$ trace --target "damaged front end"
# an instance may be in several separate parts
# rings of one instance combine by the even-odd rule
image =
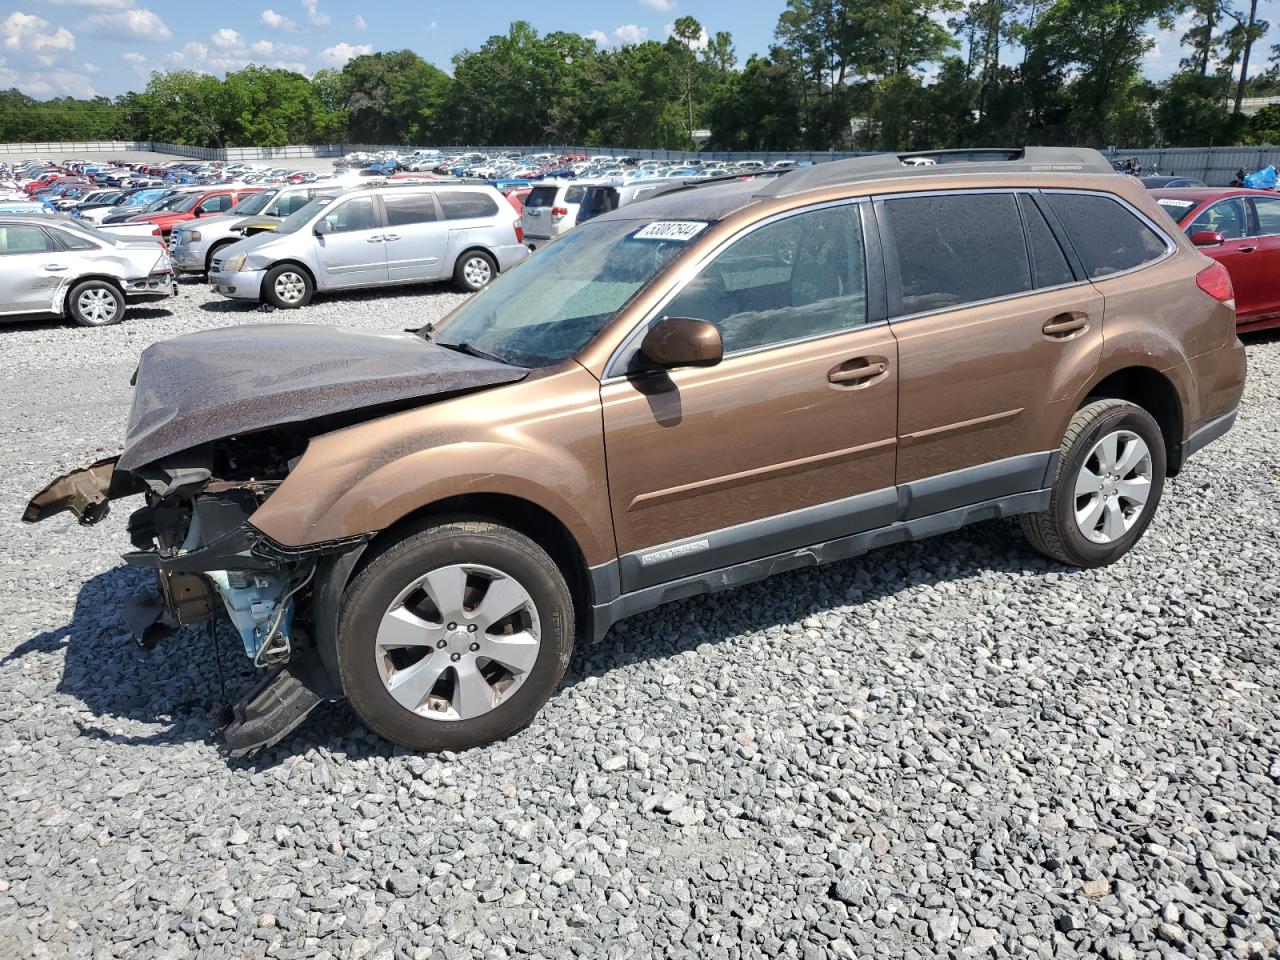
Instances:
[[[179,627],[226,618],[233,626],[248,658],[271,673],[235,707],[223,735],[235,756],[272,744],[294,729],[320,702],[342,698],[318,652],[316,613],[312,604],[319,569],[332,559],[359,551],[369,536],[299,548],[284,548],[252,526],[251,517],[281,483],[305,446],[305,437],[285,431],[270,431],[216,443],[129,472],[118,469],[115,457],[58,478],[30,501],[23,518],[32,523],[68,510],[85,526],[106,518],[111,500],[142,493],[145,504],[129,515],[128,530],[134,549],[122,557],[129,565],[154,571],[157,581],[155,592],[125,600],[124,618],[137,642],[148,651]]]

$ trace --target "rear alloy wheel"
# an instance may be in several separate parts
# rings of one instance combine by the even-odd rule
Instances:
[[[306,305],[312,297],[313,287],[310,277],[300,268],[291,264],[285,264],[274,268],[268,272],[263,282],[263,295],[265,300],[279,309],[295,309]]]
[[[1122,400],[1108,399],[1090,402],[1074,415],[1062,443],[1049,508],[1041,513],[1022,516],[1023,531],[1036,549],[1052,558],[1074,566],[1095,567],[1114,562],[1132,548],[1149,524],[1162,494],[1166,465],[1165,445],[1159,426],[1144,409]]]
[[[460,259],[455,270],[455,280],[462,289],[471,292],[476,292],[489,284],[497,274],[496,264],[490,255],[481,251],[470,251]]]
[[[572,649],[573,611],[568,589],[560,570],[537,544],[513,530],[487,522],[469,521],[428,526],[382,551],[356,576],[345,592],[339,624],[337,660],[344,693],[357,713],[378,734],[413,749],[467,749],[509,736],[529,722],[559,683]]]
[[[69,314],[76,322],[86,326],[98,327],[114,324],[123,319],[126,309],[124,296],[117,287],[105,281],[97,280],[90,280],[79,284],[72,289],[67,300]]]

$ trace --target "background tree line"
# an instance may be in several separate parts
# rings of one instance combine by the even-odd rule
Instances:
[[[569,144],[690,149],[704,140],[710,149],[758,150],[905,149],[1018,143],[1145,146],[1280,143],[1280,107],[1270,106],[1251,119],[1240,111],[1244,97],[1280,94],[1280,46],[1256,50],[1270,25],[1258,17],[1258,0],[839,0],[786,0],[770,51],[739,63],[729,32],[710,33],[692,17],[680,17],[668,39],[606,49],[577,33],[539,33],[523,20],[452,59],[452,76],[409,50],[364,55],[311,77],[256,65],[218,77],[187,71],[154,71],[145,89],[112,99],[35,101],[14,90],[0,92],[0,141],[138,139],[214,147],[334,142],[444,145]],[[1182,13],[1191,14],[1180,71],[1158,84],[1141,75],[1152,23],[1167,30]]]

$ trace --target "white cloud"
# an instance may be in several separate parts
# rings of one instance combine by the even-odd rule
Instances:
[[[299,45],[277,43],[261,39],[250,44],[248,49],[254,57],[266,60],[299,60],[305,58],[308,52],[307,48]]]
[[[86,22],[93,28],[94,35],[105,39],[134,40],[161,42],[172,39],[172,32],[160,17],[149,9],[140,8],[126,10],[116,13],[100,13],[91,15]]]
[[[239,33],[233,29],[224,27],[217,30],[211,37],[211,41],[214,46],[223,49],[234,49],[243,46]]]
[[[594,40],[598,46],[608,46],[609,42],[608,36],[602,31],[597,29],[583,34],[585,38]]]
[[[628,24],[616,28],[613,32],[613,36],[619,45],[633,45],[643,42],[647,37],[649,29],[633,24]]]
[[[692,50],[699,51],[705,50],[711,40],[705,27],[702,26],[699,37],[687,44]],[[674,23],[669,23],[664,26],[664,35],[669,38],[673,36],[675,32],[675,27]]]
[[[344,41],[320,51],[318,58],[324,65],[337,68],[342,66],[350,60],[356,57],[370,54],[372,50],[372,44],[364,44],[352,45]]]
[[[293,31],[297,29],[297,23],[288,17],[280,14],[269,8],[262,11],[260,18],[261,23],[269,28],[288,31]]]
[[[358,31],[363,32],[367,30],[367,23],[362,15],[356,14],[353,21],[354,28]]]
[[[0,47],[15,55],[35,55],[37,60],[47,61],[51,53],[71,51],[75,49],[75,36],[65,27],[51,29],[51,24],[43,18],[18,11],[13,13],[0,24]]]
[[[675,9],[677,5],[676,0],[639,0],[642,4],[656,11],[663,12],[669,12]]]
[[[314,26],[321,27],[330,25],[331,20],[330,16],[322,12],[318,9],[318,0],[301,0],[301,5],[307,13],[309,22]]]

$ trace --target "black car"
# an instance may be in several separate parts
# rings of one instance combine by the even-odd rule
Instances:
[[[1208,186],[1202,180],[1193,177],[1173,176],[1149,176],[1140,178],[1143,185],[1149,189],[1159,189],[1179,187],[1203,187]]]

